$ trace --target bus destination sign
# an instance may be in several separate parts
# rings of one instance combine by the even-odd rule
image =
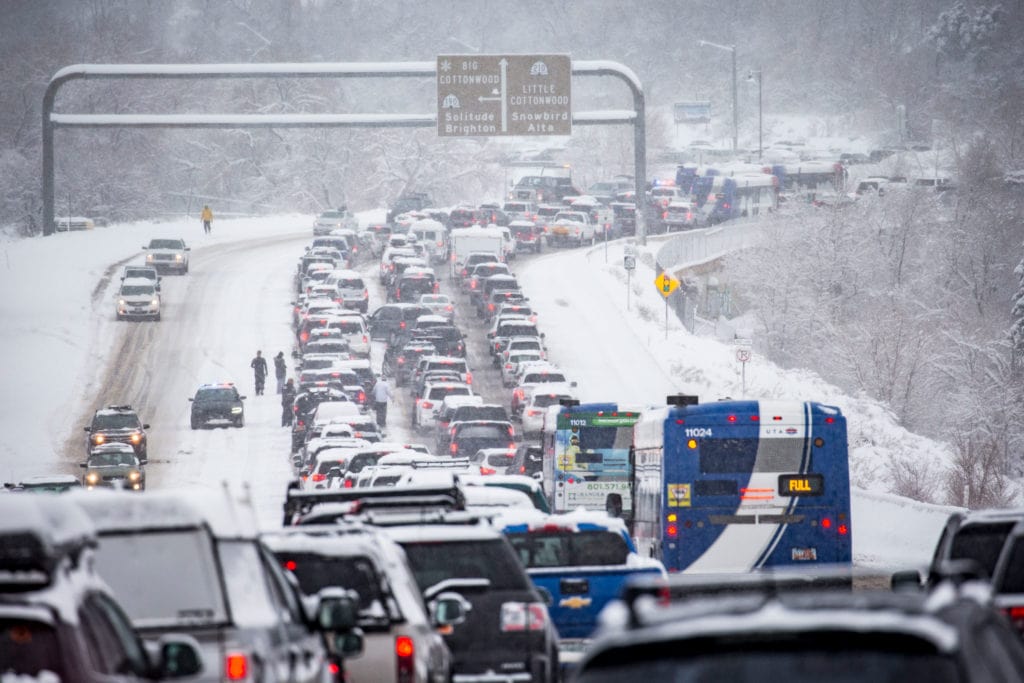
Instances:
[[[452,137],[571,135],[572,125],[571,102],[571,61],[568,55],[438,55],[437,60],[437,127],[439,137]]]

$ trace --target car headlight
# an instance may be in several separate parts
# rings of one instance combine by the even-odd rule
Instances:
[[[147,254],[146,257],[146,261],[148,262],[152,262],[154,259],[154,255],[152,254]]]
[[[99,476],[96,472],[91,472],[86,475],[86,481],[91,484],[96,484],[99,480]]]
[[[175,254],[175,260],[177,261],[181,261],[183,257],[181,254]]]
[[[105,436],[102,434],[95,434],[92,438],[94,444],[99,445],[105,443]]]
[[[118,306],[121,307],[125,307],[127,304],[126,300],[122,299],[119,299],[118,302]]]
[[[156,307],[158,307],[160,303],[161,302],[157,299],[153,299],[151,302],[151,306]]]
[[[243,408],[240,406],[233,406],[231,409],[231,413],[234,414],[240,414],[243,412]]]
[[[128,479],[133,482],[138,482],[141,477],[141,472],[132,470],[128,475]]]
[[[132,444],[137,444],[141,442],[141,434],[137,432],[130,435],[130,440]]]

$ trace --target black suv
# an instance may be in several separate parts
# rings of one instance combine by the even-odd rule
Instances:
[[[467,602],[464,620],[451,626],[444,637],[454,659],[454,678],[458,680],[551,682],[559,679],[557,635],[549,618],[545,600],[530,580],[506,538],[496,529],[482,525],[462,526],[439,524],[385,527],[386,532],[403,547],[419,588],[428,602],[441,595],[459,595]]]
[[[433,201],[428,193],[423,192],[407,191],[398,197],[388,208],[386,216],[386,223],[393,224],[396,216],[411,211],[418,211],[433,206]]]
[[[385,304],[374,311],[368,318],[367,322],[372,340],[377,340],[381,339],[389,341],[413,324],[420,315],[430,315],[431,311],[426,307],[418,304],[402,303]]]
[[[947,563],[967,561],[973,563],[975,573],[988,579],[993,576],[1001,552],[1016,524],[1024,520],[1024,509],[996,509],[952,513],[947,520],[935,548],[926,577],[921,577],[917,570],[900,571],[892,577],[894,589],[924,584],[930,588],[943,579],[944,572],[943,568]]]
[[[129,443],[134,449],[137,456],[144,463],[147,459],[147,438],[146,431],[151,425],[142,423],[137,414],[130,405],[111,405],[95,412],[90,425],[83,429],[88,435],[86,447],[87,454],[97,446],[112,442]]]
[[[144,646],[128,618],[94,568],[96,532],[76,504],[53,496],[4,496],[0,501],[0,677],[5,681],[58,681],[72,683],[152,681],[194,676],[203,669],[197,640],[188,636],[168,635],[152,653]]]
[[[232,384],[209,384],[200,386],[197,390],[196,395],[188,400],[192,402],[191,411],[190,426],[194,430],[207,425],[215,421],[229,424],[240,428],[244,426],[245,421],[243,400],[247,397],[239,395],[236,387]]]
[[[719,580],[720,585],[703,592],[692,576],[675,575],[667,582],[648,586],[654,595],[677,595],[680,588],[689,593],[683,600],[665,605],[665,598],[627,599],[625,608],[610,612],[597,639],[584,656],[574,680],[584,683],[624,680],[663,680],[667,671],[671,680],[772,681],[877,681],[988,682],[1024,680],[1024,648],[1005,619],[985,603],[985,589],[969,582],[960,589],[951,583],[940,583],[935,594],[807,588],[809,576],[793,576],[787,588],[781,575],[751,575]],[[627,595],[642,594],[627,587]]]

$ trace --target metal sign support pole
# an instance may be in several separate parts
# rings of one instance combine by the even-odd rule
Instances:
[[[667,341],[668,335],[668,299],[666,296],[665,301],[665,338]]]
[[[632,271],[627,269],[627,312],[630,311],[631,283],[631,275]]]

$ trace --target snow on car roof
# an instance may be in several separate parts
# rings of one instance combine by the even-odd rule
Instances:
[[[287,528],[282,530],[264,534],[262,538],[266,545],[275,553],[284,552],[338,556],[364,555],[379,556],[382,551],[394,553],[400,550],[395,541],[374,528],[355,523],[350,523],[340,527],[311,525]],[[327,505],[316,507],[316,512],[321,512]],[[340,507],[352,507],[349,503]]]
[[[450,541],[460,542],[464,541],[489,540],[501,538],[501,533],[495,528],[485,525],[454,525],[432,524],[417,524],[408,526],[383,527],[384,532],[391,538],[399,543],[439,542]]]
[[[214,535],[221,538],[255,538],[258,532],[253,511],[225,492],[178,489],[165,489],[157,491],[147,491],[144,496],[137,493],[109,491],[71,492],[74,501],[85,510],[101,534],[110,533],[208,526]]]
[[[605,530],[619,534],[627,534],[627,528],[623,520],[611,517],[604,511],[588,510],[581,508],[565,513],[546,514],[538,510],[529,510],[509,512],[495,519],[495,526],[499,528],[518,527],[515,531],[523,532],[546,528],[558,528],[575,532],[583,530]]]
[[[529,496],[522,491],[494,486],[468,486],[463,488],[467,509],[472,510],[482,508],[500,508],[504,510],[535,510],[534,506]]]

